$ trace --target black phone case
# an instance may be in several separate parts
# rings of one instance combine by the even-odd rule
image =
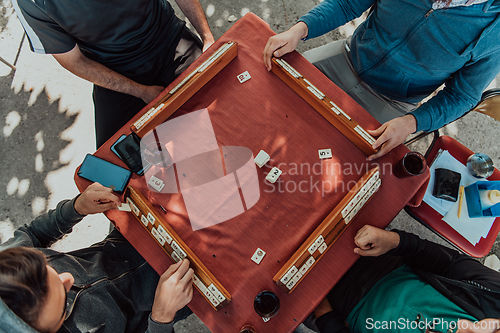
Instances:
[[[141,154],[140,149],[140,139],[133,133],[114,145],[114,149],[130,170],[135,173],[139,174],[143,169]]]
[[[453,202],[457,201],[460,184],[461,177],[460,173],[455,172],[447,169],[439,168],[435,170],[435,181],[433,191],[433,196],[442,199]]]
[[[127,184],[132,174],[131,171],[90,154],[87,154],[78,172],[79,176],[93,182],[97,182],[104,186],[112,188],[115,191],[120,193],[124,191]]]

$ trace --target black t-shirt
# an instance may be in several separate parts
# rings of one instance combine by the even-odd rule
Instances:
[[[162,49],[172,43],[184,26],[184,22],[176,17],[173,9],[166,0],[16,0],[12,0],[19,18],[28,36],[32,51],[39,53],[62,53],[72,50],[77,43],[87,57],[115,70],[128,70],[136,67],[151,59]]]

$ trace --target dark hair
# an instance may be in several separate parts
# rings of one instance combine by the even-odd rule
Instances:
[[[4,250],[0,252],[0,297],[13,312],[30,326],[35,327],[48,292],[47,279],[48,281],[47,262],[45,255],[41,252],[34,249],[23,247],[19,247]]]

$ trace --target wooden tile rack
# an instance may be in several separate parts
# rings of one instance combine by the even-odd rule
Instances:
[[[125,195],[126,203],[130,205],[132,212],[131,212],[144,227],[152,237],[162,248],[175,263],[187,257],[190,262],[190,266],[194,271],[193,284],[200,292],[215,310],[218,310],[231,301],[231,296],[229,293],[173,229],[164,218],[144,196],[141,192],[128,185]]]
[[[232,41],[224,44],[220,47],[205,61],[195,69],[181,81],[136,121],[131,126],[131,130],[141,138],[146,134],[164,122],[190,98],[237,56],[238,52],[238,43]]]
[[[364,175],[360,179],[342,200],[313,232],[276,274],[273,279],[277,284],[289,293],[292,292],[347,228],[349,224],[366,204],[381,185],[381,181],[379,173],[379,166],[370,170]]]
[[[353,119],[332,100],[323,93],[301,74],[296,70],[287,62],[283,59],[279,58],[273,58],[271,71],[275,74],[286,84],[307,102],[328,121],[368,156],[378,152],[372,146],[376,139],[374,138]]]

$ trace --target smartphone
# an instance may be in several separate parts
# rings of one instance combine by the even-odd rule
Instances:
[[[110,148],[112,152],[116,154],[120,159],[126,163],[129,168],[131,167],[127,161],[122,157],[116,148],[117,145],[129,136],[122,134],[117,140]],[[146,164],[146,166],[142,167],[142,161],[138,161],[141,162],[140,171],[139,169],[136,173],[140,176],[144,175],[144,172],[148,170],[150,166],[150,164]],[[132,168],[131,169],[132,171],[136,171]]]
[[[123,192],[132,174],[133,173],[129,170],[109,162],[90,154],[87,154],[78,172],[79,176],[93,182],[97,182],[104,186],[112,188],[115,192],[121,193]]]
[[[118,153],[115,147],[116,147],[117,144],[127,137],[127,135],[124,135],[124,134],[120,136],[114,144],[110,147],[111,151],[115,153],[119,158],[123,160],[119,154]]]

